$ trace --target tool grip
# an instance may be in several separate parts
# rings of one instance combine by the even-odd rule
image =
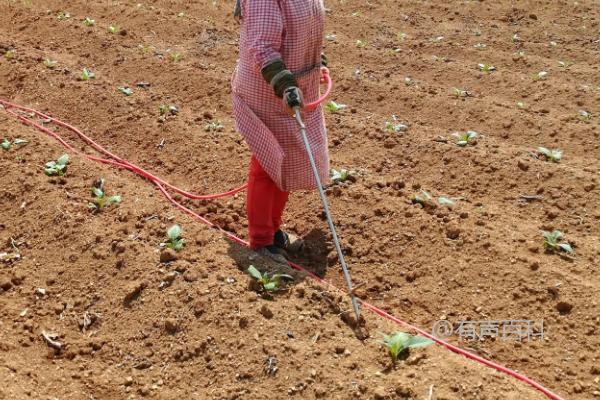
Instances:
[[[327,86],[325,93],[319,98],[315,101],[310,103],[305,103],[303,109],[303,110],[308,111],[312,111],[316,109],[319,105],[325,101],[330,94],[333,86],[332,80],[330,76],[328,68],[321,68],[322,74],[320,80],[321,84],[326,84]]]

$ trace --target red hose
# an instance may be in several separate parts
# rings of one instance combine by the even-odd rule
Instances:
[[[197,195],[189,193],[170,184],[139,167],[113,154],[95,142],[75,127],[35,110],[0,99],[0,103],[10,115],[14,116],[27,125],[31,126],[55,139],[69,150],[89,160],[111,165],[131,171],[155,184],[168,201],[180,210],[210,227],[217,229],[229,239],[244,246],[249,245],[246,241],[222,229],[192,210],[175,200],[166,189],[170,189],[190,199],[216,199],[229,196],[244,190],[246,185],[240,187],[227,192],[214,195]],[[548,399],[557,400],[563,400],[562,398],[540,384],[525,376],[515,371],[446,342],[435,337],[426,331],[397,318],[385,311],[365,301],[360,300],[363,307],[384,318],[396,324],[401,325],[426,337],[451,351],[506,374],[526,383],[545,395]],[[74,148],[55,132],[19,114],[11,109],[18,110],[51,122],[76,134],[97,151],[110,158],[105,159],[86,154]],[[297,264],[290,262],[290,266],[305,273],[322,285],[343,293],[347,292],[335,286],[331,283],[321,278]],[[323,102],[323,96],[319,101]]]

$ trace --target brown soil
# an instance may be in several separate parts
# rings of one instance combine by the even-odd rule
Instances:
[[[336,86],[333,99],[350,107],[327,118],[333,166],[360,172],[355,182],[330,190],[329,199],[360,296],[429,331],[436,320],[544,320],[546,339],[517,344],[494,340],[467,343],[449,339],[483,356],[520,371],[567,398],[592,399],[600,397],[599,336],[600,184],[599,180],[600,56],[598,8],[593,0],[573,2],[397,2],[380,0],[371,3],[331,2],[327,32],[337,36],[325,44]],[[250,253],[169,206],[152,186],[132,174],[73,157],[65,178],[46,178],[42,165],[65,152],[56,142],[0,113],[0,138],[24,138],[30,143],[0,152],[3,177],[0,192],[0,252],[14,253],[13,238],[22,258],[0,261],[0,399],[118,399],[148,397],[164,399],[346,398],[467,399],[538,399],[544,397],[524,384],[435,346],[415,351],[391,370],[377,333],[398,329],[372,313],[365,316],[371,337],[361,342],[342,320],[348,301],[303,278],[269,300],[248,289]],[[175,184],[199,193],[215,193],[244,183],[249,152],[233,128],[228,82],[236,59],[237,28],[230,16],[233,3],[161,1],[146,3],[69,2],[43,1],[3,1],[0,6],[0,53],[15,49],[13,58],[0,57],[0,97],[44,111],[80,128],[114,152],[153,171]],[[343,281],[315,192],[294,194],[288,210],[287,228],[308,238],[308,255],[302,264],[343,288]],[[184,203],[231,232],[245,236],[244,196],[222,201]],[[174,222],[182,224],[187,245],[171,264],[160,263],[159,245]],[[104,177],[108,194],[121,194],[123,202],[95,215],[87,209],[92,182]],[[543,252],[541,230],[560,229],[576,251],[572,257]],[[460,198],[454,206],[420,207],[409,199],[422,188],[433,195]],[[462,148],[442,139],[469,128],[480,133],[475,144]],[[564,160],[549,164],[533,154],[538,146],[563,149]],[[403,134],[384,130],[393,113],[411,127]],[[178,105],[180,113],[159,121],[159,104]],[[41,332],[57,332],[62,351],[50,349]],[[83,68],[92,69],[97,78],[86,83],[76,80]],[[224,129],[210,132],[204,128],[212,120],[222,121]],[[452,86],[471,91],[472,97],[453,97]],[[492,63],[498,71],[479,72],[477,63]],[[116,88],[129,85],[136,92],[127,98]],[[589,121],[577,120],[579,109],[593,113]],[[542,195],[539,201],[523,202],[520,195]],[[97,21],[92,28],[81,24],[86,15]],[[43,65],[46,58],[59,61],[53,70]],[[59,11],[70,11],[71,19],[58,21]],[[111,24],[121,27],[121,35],[106,31]],[[540,70],[549,72],[545,80],[532,79]],[[134,87],[140,80],[152,84],[146,89]],[[81,329],[85,314],[92,325]],[[559,60],[573,63],[559,68]]]

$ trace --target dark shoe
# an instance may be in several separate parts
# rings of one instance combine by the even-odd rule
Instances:
[[[255,250],[258,254],[262,256],[270,259],[280,264],[288,265],[288,261],[279,248],[273,245],[262,247]]]
[[[279,229],[274,236],[274,246],[287,252],[296,254],[302,251],[304,247],[304,241],[300,238],[292,234],[286,233]]]

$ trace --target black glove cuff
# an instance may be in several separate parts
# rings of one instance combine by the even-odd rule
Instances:
[[[266,82],[273,87],[276,96],[282,98],[285,90],[286,89],[293,86],[298,86],[297,82],[292,72],[288,70],[281,59],[277,59],[268,63],[261,69],[261,73]]]
[[[328,60],[325,54],[323,53],[321,53],[321,66],[326,67],[328,67]]]

